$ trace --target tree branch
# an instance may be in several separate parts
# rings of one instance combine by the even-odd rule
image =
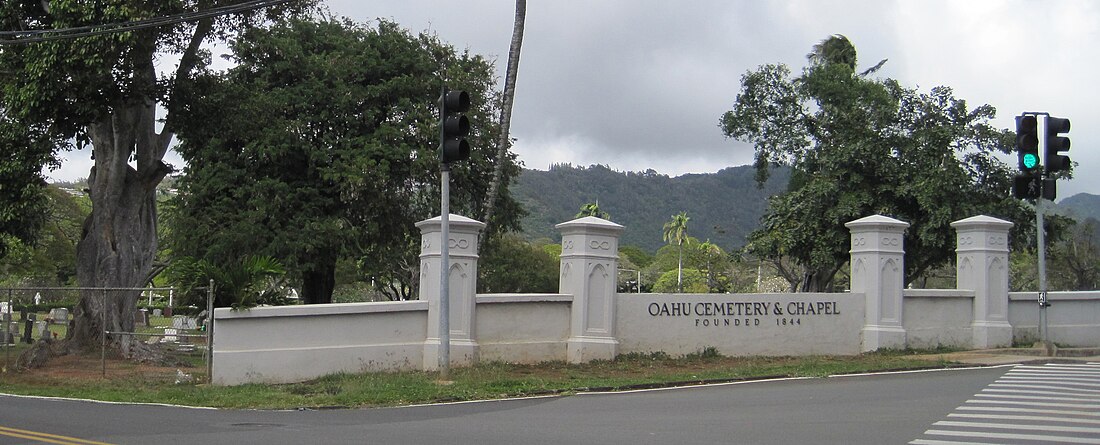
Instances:
[[[168,148],[174,133],[174,111],[175,107],[173,103],[180,84],[186,80],[199,61],[198,52],[205,38],[209,36],[213,28],[213,18],[209,18],[198,21],[187,48],[182,55],[179,65],[171,82],[171,90],[168,94],[167,113],[164,126],[158,140],[157,149],[157,159],[162,159]]]

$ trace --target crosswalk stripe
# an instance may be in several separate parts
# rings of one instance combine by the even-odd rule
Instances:
[[[1017,377],[1007,376],[997,381],[999,382],[1020,381],[1047,382],[1060,382],[1064,384],[1070,385],[1070,384],[1079,386],[1100,387],[1100,384],[1095,383],[1097,379],[1072,378],[1052,379],[1037,377]]]
[[[1006,424],[1000,423],[971,422],[949,421],[939,421],[933,424],[937,426],[964,427],[982,428],[1007,429],[1029,431],[1051,431],[1071,433],[1100,434],[1100,428],[1090,427],[1082,427],[1047,425]]]
[[[1084,393],[1095,393],[1100,394],[1100,389],[1092,389],[1078,388],[1061,385],[1033,384],[1007,383],[993,383],[988,386],[992,388],[1015,388],[1038,389],[1054,389],[1072,391]]]
[[[913,441],[909,442],[909,444],[914,445],[992,445],[987,442],[970,442],[956,441],[934,440],[918,439]]]
[[[947,417],[959,418],[978,419],[1001,420],[1009,420],[1040,421],[1067,423],[1094,424],[1100,426],[1100,420],[1073,418],[1045,416],[1010,415],[996,414],[982,414],[960,413],[950,413]]]
[[[986,404],[1001,404],[1016,405],[1037,406],[1048,407],[1071,408],[1096,409],[1097,407],[1091,404],[1054,403],[1021,401],[999,400],[988,400],[970,399],[965,403]]]
[[[1085,398],[1084,400],[1094,398],[1100,401],[1100,394],[1084,394],[1077,392],[1054,391],[1032,390],[1014,389],[992,388],[988,388],[981,391],[983,393],[1023,394],[1047,395],[1056,396],[1072,396]]]
[[[927,430],[925,434],[944,436],[967,437],[974,437],[996,439],[1029,440],[1048,442],[1056,442],[1100,445],[1100,439],[1092,438],[1082,438],[1078,437],[1028,434],[997,433],[989,432],[953,431],[939,430]]]
[[[1066,397],[1036,396],[1026,396],[978,393],[974,397],[991,398],[1007,398],[1019,400],[1038,400],[1055,401],[1078,402],[1091,402],[1096,400],[1086,398]]]
[[[1091,412],[1064,410],[1057,410],[1026,408],[1008,407],[990,406],[969,406],[963,405],[956,410],[969,411],[998,412],[1019,412],[1041,414],[1055,414],[1066,415],[1087,416],[1100,417],[1100,412]]]

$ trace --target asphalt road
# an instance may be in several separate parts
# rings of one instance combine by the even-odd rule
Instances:
[[[623,444],[905,444],[917,439],[956,408],[1010,371],[1011,367],[775,381],[666,390],[399,408],[319,411],[247,411],[199,409],[159,406],[110,404],[0,396],[0,444],[58,443],[159,444],[389,444],[559,444],[582,443]]]

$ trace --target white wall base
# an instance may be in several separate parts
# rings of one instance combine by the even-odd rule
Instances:
[[[1009,347],[1012,345],[1013,335],[1012,326],[1006,322],[987,322],[974,322],[972,327],[973,331],[973,342],[972,347],[978,349],[985,349],[1005,347]]]
[[[609,337],[571,337],[567,343],[567,360],[571,363],[582,363],[597,360],[613,360],[617,355],[619,343],[615,338]]]
[[[862,352],[868,352],[883,349],[904,349],[906,346],[906,332],[904,328],[897,326],[866,325],[863,329],[862,334],[863,339],[862,344]]]

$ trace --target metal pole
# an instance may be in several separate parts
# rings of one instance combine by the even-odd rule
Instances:
[[[101,364],[103,377],[106,378],[106,357],[107,337],[108,333],[106,312],[107,312],[106,304],[107,296],[107,291],[105,288],[102,292],[101,309],[101,327],[102,331],[101,354]]]
[[[7,310],[6,314],[0,314],[0,320],[2,320],[4,325],[3,330],[3,340],[5,355],[4,371],[6,372],[10,364],[10,348],[8,345],[8,336],[11,335],[11,315],[13,307],[12,289],[8,289],[7,306]]]
[[[1048,301],[1045,258],[1046,253],[1045,244],[1044,210],[1045,206],[1045,200],[1040,197],[1036,202],[1037,245],[1038,257],[1038,268],[1039,290],[1038,298],[1039,308],[1039,327],[1040,339],[1046,355],[1053,355],[1053,349],[1048,334],[1047,308],[1049,305]]]
[[[444,380],[449,378],[450,335],[449,330],[449,195],[449,165],[442,162],[441,167],[441,260],[440,283],[440,299],[439,303],[440,317],[440,341],[439,360],[440,378]]]
[[[214,324],[214,280],[211,279],[208,285],[207,300],[206,337],[206,344],[207,346],[205,354],[208,382],[206,383],[212,383],[213,336]]]

